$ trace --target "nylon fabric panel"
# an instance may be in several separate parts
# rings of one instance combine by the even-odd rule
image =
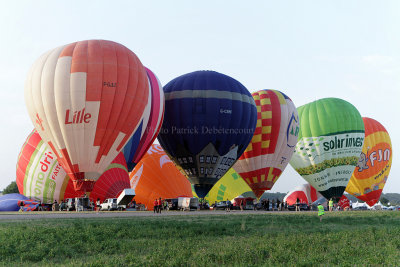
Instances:
[[[87,112],[86,107],[86,97],[87,65],[87,49],[88,45],[87,42],[79,42],[74,48],[71,64],[70,88],[71,110],[77,111],[77,117],[81,117],[85,120],[82,116],[86,116],[85,112]],[[72,144],[74,148],[72,151],[68,151],[73,164],[80,166],[73,172],[79,172],[79,169],[85,170],[88,166],[87,159],[86,149],[80,149],[85,146],[85,125],[86,123],[72,123],[70,129],[68,136],[72,138]],[[79,118],[79,122],[81,122],[81,119]]]
[[[129,84],[128,88],[131,88],[136,82],[136,88],[142,88],[142,90],[136,90],[134,95],[127,94],[125,101],[129,98],[127,102],[131,102],[130,106],[125,102],[125,106],[130,108],[127,114],[127,119],[124,119],[125,123],[121,123],[121,132],[125,134],[124,138],[121,141],[118,145],[117,150],[120,151],[125,143],[126,143],[133,134],[143,116],[143,113],[147,103],[150,96],[150,91],[145,69],[141,64],[138,58],[131,55],[127,58],[129,58],[130,73],[129,74]],[[133,97],[132,101],[129,99],[132,95]],[[147,113],[146,116],[150,116]],[[135,79],[136,75],[138,77]],[[128,90],[128,92],[132,90]]]
[[[114,46],[110,45],[102,45],[103,59],[104,60],[103,67],[103,80],[101,100],[98,123],[97,125],[95,143],[96,145],[100,146],[100,148],[96,158],[96,163],[99,163],[102,156],[109,137],[109,131],[113,130],[107,127],[112,113],[112,109],[115,95],[116,91],[116,87],[111,85],[117,84],[117,63],[116,52]]]
[[[237,173],[231,168],[212,188],[209,192],[204,199],[208,201],[210,205],[216,202],[223,201],[228,200],[226,199],[232,200],[246,192],[250,192],[251,188],[245,183],[238,173]],[[195,192],[192,187],[192,192],[194,197],[198,197]]]
[[[60,47],[52,50],[44,65],[41,78],[42,82],[42,86],[41,87],[42,95],[43,105],[45,115],[44,119],[47,123],[48,130],[45,134],[40,127],[39,134],[44,134],[49,136],[49,139],[44,138],[45,142],[49,140],[53,140],[55,145],[57,149],[64,148],[65,146],[60,126],[58,122],[57,110],[56,106],[54,89],[55,83],[55,76],[56,68],[60,54],[64,51],[65,47]]]
[[[132,137],[125,146],[123,150],[127,163],[129,171],[132,171],[135,166],[140,160],[154,141],[160,129],[163,117],[164,109],[164,95],[162,87],[157,77],[150,69],[146,68],[147,75],[149,80],[151,92],[151,98],[149,97],[150,104],[145,108],[148,108],[150,113],[148,121],[142,121],[141,126]]]
[[[31,119],[35,126],[38,130],[48,141],[51,136],[48,132],[45,136],[44,127],[48,128],[48,123],[46,118],[42,107],[41,92],[40,88],[41,86],[41,79],[43,67],[50,53],[51,52],[47,52],[40,57],[34,64],[28,73],[28,77],[25,84],[25,93],[24,91],[26,105],[28,110],[29,115]]]
[[[77,163],[76,159],[75,161],[71,160],[71,156],[76,156],[77,152],[75,151],[73,131],[72,130],[72,125],[70,125],[73,119],[71,121],[70,119],[75,113],[72,107],[72,103],[70,91],[71,85],[70,86],[71,76],[70,72],[72,59],[71,57],[62,57],[59,58],[56,66],[54,94],[55,100],[58,123],[60,127],[60,133],[57,133],[64,142],[65,147],[57,148],[62,151],[60,156],[65,160],[60,162],[63,165],[67,172],[72,174],[78,172],[74,167]]]
[[[147,150],[151,145],[154,141],[157,136],[160,129],[163,117],[164,109],[164,95],[161,83],[152,71],[146,68],[146,70],[150,83],[152,94],[152,105],[149,122],[146,130],[147,134],[145,136],[141,141],[140,149],[133,160],[136,164],[141,159]]]
[[[31,144],[29,144],[26,140],[19,154],[17,162],[17,168],[16,177],[17,177],[16,181],[19,192],[24,195],[24,185],[26,169],[29,167],[30,158],[31,158],[35,151],[35,147],[39,144],[41,140],[39,136],[39,138],[31,138],[32,134],[33,136],[34,131],[32,131],[29,135],[27,139],[27,140],[31,140]],[[23,177],[22,179],[18,179],[18,177]]]
[[[135,164],[133,162],[134,157],[139,145],[141,136],[140,135],[143,127],[143,123],[144,122],[140,123],[139,127],[132,137],[129,140],[123,149],[123,152],[127,163],[128,169],[128,171],[132,171],[135,166]]]

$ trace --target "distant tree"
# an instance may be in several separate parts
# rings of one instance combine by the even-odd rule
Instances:
[[[15,181],[12,182],[4,189],[2,193],[4,194],[15,193],[19,193],[17,185]]]
[[[388,206],[389,201],[386,197],[382,197],[381,196],[380,201],[384,206]]]

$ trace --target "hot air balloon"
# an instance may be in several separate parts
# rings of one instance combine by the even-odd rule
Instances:
[[[53,49],[44,54],[33,64],[25,84],[25,100],[30,117],[41,137],[51,148],[60,163],[74,182],[75,190],[82,192],[90,192],[95,182],[122,149],[126,143],[138,129],[141,122],[147,120],[150,113],[151,101],[149,91],[149,83],[145,69],[135,54],[123,45],[111,41],[101,40],[89,40],[70,44]]]
[[[221,201],[225,201],[227,199],[232,200],[236,197],[243,194],[243,193],[251,191],[251,189],[244,181],[236,171],[235,172],[232,167],[212,188],[204,198],[210,204]],[[196,198],[197,196],[193,187],[192,193]]]
[[[365,128],[365,139],[360,158],[345,191],[365,202],[370,206],[372,206],[378,202],[385,184],[388,178],[392,163],[392,149],[390,136],[382,124],[373,119],[364,117],[363,119]]]
[[[249,143],[253,134],[257,119],[257,112],[254,101],[249,92],[241,83],[226,75],[212,71],[197,71],[183,75],[172,80],[164,87],[165,99],[165,109],[163,126],[158,136],[159,143],[194,186],[197,194],[200,198],[204,198],[215,183],[229,170],[244,151]]]
[[[180,196],[192,197],[192,192],[190,183],[184,175],[180,172],[169,158],[160,145],[154,143],[148,150],[142,159],[136,166],[133,171],[129,174],[130,180],[131,188],[135,189],[135,201],[145,205],[150,211],[153,207],[153,201],[157,198],[176,198]]]
[[[316,201],[322,197],[322,195],[313,187],[309,184],[308,183],[296,187],[292,190],[284,197],[283,202],[287,202],[288,205],[292,205],[296,204],[297,199],[299,199],[301,204],[302,203],[308,203],[306,204],[312,203]]]
[[[73,183],[57,160],[53,152],[47,144],[42,141],[37,131],[33,131],[28,137],[22,148],[17,161],[16,182],[20,193],[34,200],[46,203],[52,203],[56,200],[58,203],[67,198],[81,197],[82,193],[74,191]],[[121,152],[112,162],[98,180],[89,196],[92,201],[96,201],[98,197],[102,200],[108,198],[116,198],[122,190],[130,187],[129,181],[129,177],[123,154]]]
[[[262,90],[252,94],[257,107],[257,125],[252,139],[245,151],[233,167],[247,183],[253,191],[257,198],[261,197],[265,190],[270,190],[288,164],[293,154],[294,148],[296,144],[299,130],[299,120],[296,108],[290,98],[281,92],[274,90]]]
[[[138,129],[132,137],[128,142],[123,149],[124,156],[125,156],[129,172],[131,172],[136,165],[146,152],[153,142],[157,136],[159,131],[162,124],[163,117],[164,111],[164,94],[162,86],[155,74],[150,70],[147,67],[146,70],[150,84],[151,100],[151,110],[150,115],[147,121],[142,121],[140,124]]]
[[[364,125],[361,117],[357,109],[351,104],[341,99],[335,98],[324,98],[299,107],[298,111],[300,122],[299,140],[296,145],[295,152],[290,162],[293,168],[308,182],[327,199],[333,198],[340,199],[346,187],[359,158],[364,140]]]

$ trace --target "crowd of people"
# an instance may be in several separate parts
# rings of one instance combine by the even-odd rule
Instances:
[[[159,198],[160,199],[155,199],[153,203],[153,212],[156,213],[161,213],[163,209],[164,210],[168,210],[169,209],[169,205],[167,201],[167,200]]]

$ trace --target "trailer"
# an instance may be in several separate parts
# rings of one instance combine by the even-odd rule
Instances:
[[[190,208],[190,202],[191,198],[189,197],[178,197],[178,210],[189,210]]]
[[[75,206],[75,209],[77,212],[82,211],[88,211],[93,210],[93,206],[89,198],[90,197],[76,197],[74,202]]]
[[[120,194],[117,199],[117,203],[118,207],[122,207],[128,205],[132,200],[134,196],[135,198],[135,190],[133,189],[124,189]]]

